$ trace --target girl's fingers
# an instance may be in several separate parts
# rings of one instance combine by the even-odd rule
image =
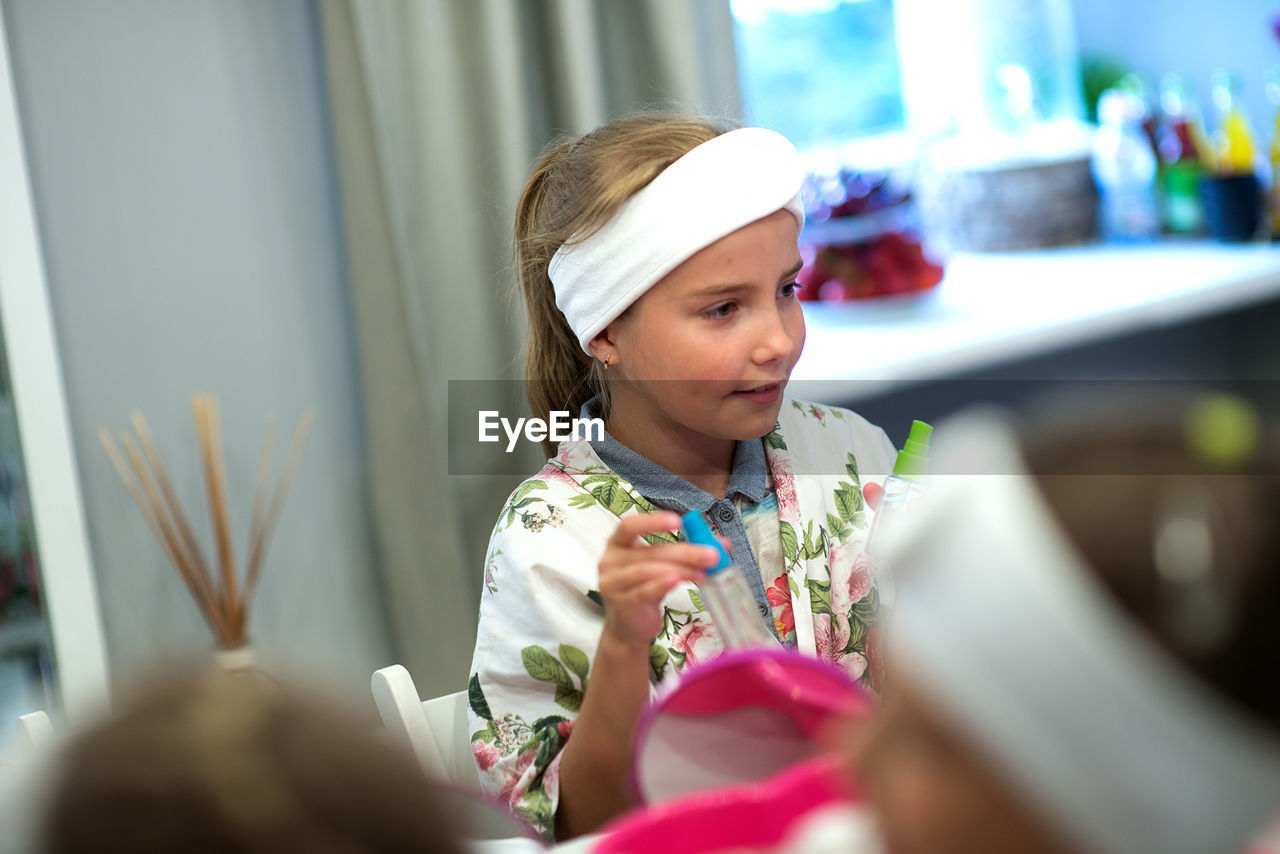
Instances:
[[[632,596],[639,590],[656,578],[673,578],[672,584],[687,581],[698,582],[705,576],[704,570],[658,561],[647,561],[632,564],[601,576],[600,587],[601,596],[606,599]]]
[[[638,538],[647,533],[672,532],[681,527],[681,517],[677,514],[667,511],[660,511],[652,513],[642,513],[624,517],[610,537],[608,544],[625,547],[635,545]]]
[[[641,586],[637,593],[637,597],[643,601],[657,603],[662,601],[665,597],[682,579],[674,574],[654,579]]]
[[[658,561],[700,569],[705,569],[715,565],[720,557],[713,547],[687,543],[664,544],[653,546],[644,545],[633,547],[622,547],[610,544],[602,558],[599,565],[602,570],[619,568],[639,562]]]
[[[874,511],[879,509],[883,496],[883,487],[873,482],[869,482],[864,485],[862,490],[865,503]]]

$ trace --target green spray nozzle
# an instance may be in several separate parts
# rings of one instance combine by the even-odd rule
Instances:
[[[719,539],[714,535],[701,513],[694,511],[689,511],[683,515],[682,520],[683,531],[689,542],[700,545],[710,546],[716,548],[720,555],[719,563],[707,569],[707,573],[713,573],[730,566],[730,559]]]
[[[928,454],[930,441],[933,427],[925,422],[916,420],[912,422],[907,440],[897,456],[893,469],[893,473],[904,477],[911,477],[923,473],[929,462]]]

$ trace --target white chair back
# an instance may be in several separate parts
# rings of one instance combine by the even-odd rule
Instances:
[[[19,744],[29,748],[34,748],[46,746],[54,740],[54,732],[51,721],[47,713],[41,710],[18,716],[16,723],[16,733]]]
[[[0,854],[19,854],[33,849],[36,827],[42,807],[42,799],[55,741],[55,734],[48,715],[41,710],[18,717],[15,729],[16,738],[0,753]]]
[[[430,776],[472,790],[479,788],[478,773],[471,750],[469,727],[467,691],[462,691],[422,701],[408,671],[400,664],[377,670],[372,677],[371,688],[382,721],[392,736],[410,748],[418,758]]]

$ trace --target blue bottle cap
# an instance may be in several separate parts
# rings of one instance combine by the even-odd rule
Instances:
[[[708,573],[718,572],[730,565],[730,559],[719,539],[714,535],[701,513],[694,511],[690,511],[682,516],[682,529],[689,543],[715,547],[721,557],[717,564],[707,569]]]

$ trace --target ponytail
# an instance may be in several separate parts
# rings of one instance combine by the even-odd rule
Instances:
[[[578,139],[566,138],[553,142],[542,152],[519,198],[515,217],[515,247],[517,271],[529,321],[526,354],[527,397],[534,416],[548,420],[552,411],[567,411],[575,418],[583,403],[599,394],[604,404],[604,417],[608,417],[608,388],[601,365],[583,350],[557,305],[547,269],[555,252],[571,237],[599,228],[633,195],[687,151],[730,129],[727,125],[706,117],[651,113],[615,120]],[[555,445],[547,439],[542,445],[550,457],[555,453]]]

